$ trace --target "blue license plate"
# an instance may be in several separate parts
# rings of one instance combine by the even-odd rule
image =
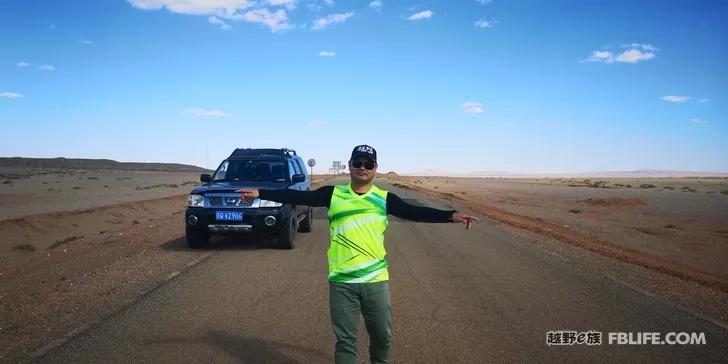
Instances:
[[[242,221],[243,219],[243,215],[242,211],[216,211],[216,220],[221,221]]]

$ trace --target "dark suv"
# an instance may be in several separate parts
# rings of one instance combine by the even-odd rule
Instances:
[[[234,190],[243,188],[310,190],[310,180],[303,161],[292,149],[250,149],[237,149],[226,159],[222,162],[213,175],[201,174],[201,184],[194,188],[189,195],[185,216],[186,232],[186,240],[190,248],[201,248],[208,245],[211,234],[225,234],[258,232],[276,235],[278,247],[285,249],[293,249],[296,231],[310,232],[312,228],[312,209],[307,206],[296,206],[258,199],[245,200]]]

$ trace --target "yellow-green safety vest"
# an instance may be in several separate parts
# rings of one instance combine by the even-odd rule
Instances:
[[[328,250],[329,281],[333,282],[354,283],[369,283],[385,281],[389,280],[384,242],[384,234],[388,226],[387,209],[386,202],[388,193],[373,185],[365,194],[359,195],[353,191],[350,184],[335,185],[332,195],[328,212],[330,231],[330,246]]]

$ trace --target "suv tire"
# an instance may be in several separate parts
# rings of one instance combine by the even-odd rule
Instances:
[[[305,232],[307,233],[312,231],[313,216],[312,215],[312,208],[308,207],[306,214],[306,216],[299,224],[299,232]]]
[[[291,211],[284,227],[279,231],[277,239],[278,247],[281,249],[293,249],[295,244],[296,227],[296,223],[293,215],[293,211]]]
[[[194,249],[199,249],[207,247],[209,245],[210,235],[208,231],[195,229],[191,229],[187,228],[186,231],[186,241],[189,248]]]

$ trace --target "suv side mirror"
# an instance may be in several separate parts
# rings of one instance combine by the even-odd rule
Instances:
[[[201,174],[200,179],[200,181],[206,183],[211,181],[211,175],[209,174]]]
[[[292,177],[292,182],[295,183],[303,182],[307,179],[306,178],[304,174],[294,174]]]

